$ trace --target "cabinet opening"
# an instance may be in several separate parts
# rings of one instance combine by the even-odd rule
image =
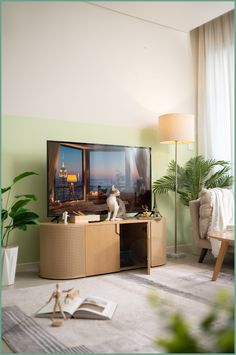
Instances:
[[[147,223],[133,223],[131,224],[121,224],[120,227],[120,268],[133,267],[147,267]]]

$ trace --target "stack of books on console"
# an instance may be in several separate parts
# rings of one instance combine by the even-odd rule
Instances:
[[[96,215],[93,214],[89,215],[72,215],[70,218],[70,222],[73,223],[82,223],[91,222],[91,221],[93,222],[100,221],[100,215]]]

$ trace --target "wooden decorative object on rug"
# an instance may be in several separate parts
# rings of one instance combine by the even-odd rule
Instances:
[[[79,296],[80,291],[78,289],[76,290],[70,290],[67,294],[64,300],[64,303],[70,302],[69,301],[74,299]]]
[[[56,290],[54,291],[53,292],[50,298],[47,303],[49,303],[53,298],[55,299],[55,303],[53,309],[52,317],[51,318],[53,322],[52,321],[52,326],[53,326],[57,327],[62,325],[62,322],[59,326],[57,321],[54,322],[54,320],[55,314],[57,310],[57,307],[65,320],[66,318],[66,317],[62,309],[60,300],[61,296],[61,292],[67,292],[71,291],[71,289],[66,291],[61,291],[59,287],[59,285],[57,282],[56,286]]]
[[[57,321],[53,321],[51,324],[52,327],[60,327],[64,324],[63,323],[62,321],[55,320]]]

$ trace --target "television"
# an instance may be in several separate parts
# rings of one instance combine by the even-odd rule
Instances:
[[[151,147],[136,147],[116,145],[82,143],[58,141],[50,141],[47,141],[47,189],[48,193],[47,202],[47,213],[48,217],[54,217],[61,216],[63,212],[67,211],[70,215],[81,212],[87,214],[103,214],[107,213],[107,207],[106,200],[113,184],[119,189],[121,198],[125,204],[126,212],[131,213],[137,213],[142,211],[145,205],[151,210]]]

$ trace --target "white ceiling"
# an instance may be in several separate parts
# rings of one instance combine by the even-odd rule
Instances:
[[[102,7],[134,17],[135,17],[161,25],[176,29],[177,30],[187,32],[233,9],[234,9],[234,1],[173,1],[111,1],[97,1],[88,3]]]

